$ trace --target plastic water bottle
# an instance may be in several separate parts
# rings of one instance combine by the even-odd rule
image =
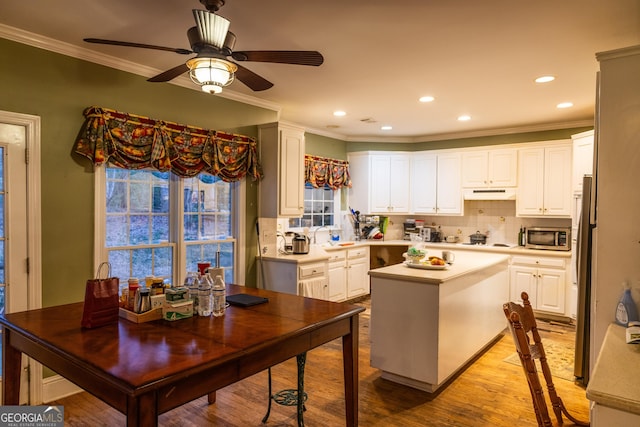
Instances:
[[[213,293],[213,315],[217,317],[224,315],[226,306],[226,288],[224,280],[221,275],[216,275],[214,281],[212,293]]]
[[[210,316],[212,313],[213,305],[212,292],[212,288],[210,280],[208,275],[204,274],[200,276],[198,286],[198,316]]]
[[[188,272],[185,280],[184,285],[188,290],[189,293],[188,298],[193,300],[193,311],[196,315],[198,312],[198,294],[199,278],[197,272]]]

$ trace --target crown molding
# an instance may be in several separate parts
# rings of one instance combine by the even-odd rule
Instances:
[[[68,43],[49,38],[17,28],[0,24],[0,37],[12,41],[83,60],[145,77],[152,77],[164,71],[136,63],[100,53]],[[215,96],[278,112],[278,119],[281,112],[281,106],[275,103],[225,89],[222,93]],[[197,91],[201,91],[186,75],[174,79],[167,83]]]
[[[619,58],[634,55],[640,54],[640,45],[634,45],[636,46],[631,46],[623,48],[608,51],[600,52],[596,53],[596,59],[600,62],[607,60]]]
[[[595,126],[593,118],[576,121],[549,123],[516,127],[496,128],[464,132],[448,133],[410,137],[390,137],[368,136],[351,136],[316,128],[306,127],[305,130],[308,133],[332,138],[347,142],[395,143],[414,143],[438,141],[503,135],[533,132],[551,131],[555,130],[582,127]],[[295,126],[304,126],[297,124]]]
[[[439,141],[455,139],[460,139],[503,135],[557,130],[581,127],[594,126],[595,124],[593,119],[587,119],[576,121],[549,123],[514,127],[496,128],[479,130],[464,132],[448,133],[402,138],[358,137],[344,137],[345,142],[361,142],[406,143],[408,142],[413,143]]]

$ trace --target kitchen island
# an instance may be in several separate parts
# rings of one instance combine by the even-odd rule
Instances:
[[[409,267],[403,263],[369,271],[371,286],[371,366],[382,370],[382,378],[429,392],[434,392],[498,337],[507,326],[501,305],[509,300],[509,275],[508,270],[509,254],[463,251],[454,251],[456,259],[446,270],[428,270]],[[440,255],[430,250],[428,255]]]

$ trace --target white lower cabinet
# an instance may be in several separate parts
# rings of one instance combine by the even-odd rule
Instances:
[[[265,289],[292,294],[320,299],[329,299],[328,280],[327,268],[328,264],[326,260],[319,261],[313,260],[308,262],[300,261],[295,261],[288,259],[263,259],[264,269],[264,281],[266,282],[261,284]]]
[[[332,250],[330,254],[328,271],[329,283],[328,299],[332,301],[342,301],[369,294],[370,290],[368,273],[369,269],[369,246],[363,246],[350,249]]]
[[[330,253],[328,268],[328,300],[336,302],[346,300],[347,286],[347,275],[346,250],[337,250]]]
[[[368,273],[369,269],[369,247],[366,246],[347,250],[347,299],[369,294],[370,292],[370,285]]]
[[[566,305],[567,279],[567,261],[563,258],[544,257],[534,256],[513,256],[510,268],[510,299],[515,302],[522,303],[521,295],[523,291],[527,293],[534,310],[547,312],[564,316],[566,315]]]

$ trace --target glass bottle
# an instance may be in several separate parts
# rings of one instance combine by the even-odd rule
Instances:
[[[135,297],[138,290],[140,287],[138,278],[129,278],[128,281],[128,296],[127,309],[131,311],[135,311]]]
[[[213,315],[217,317],[225,315],[226,303],[226,288],[224,280],[221,275],[216,275],[214,282],[212,291],[213,297]]]
[[[203,274],[199,277],[198,288],[198,316],[211,316],[213,308],[212,287],[209,277],[205,274]]]

